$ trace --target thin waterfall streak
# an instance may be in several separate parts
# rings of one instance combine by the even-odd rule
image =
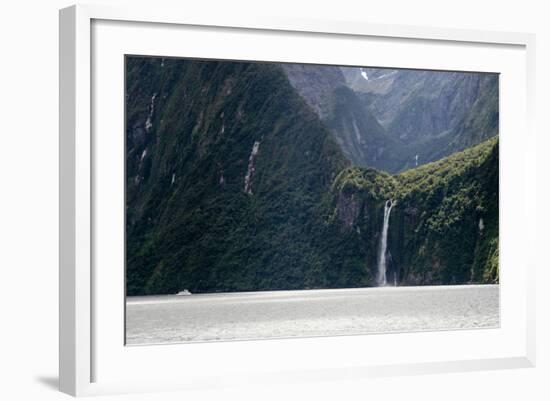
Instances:
[[[395,202],[391,200],[386,201],[384,209],[384,216],[382,229],[380,242],[378,262],[378,275],[377,282],[378,286],[383,286],[387,285],[387,279],[386,275],[387,265],[386,257],[387,249],[387,239],[389,223],[390,214]]]

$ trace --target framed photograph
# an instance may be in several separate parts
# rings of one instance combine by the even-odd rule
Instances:
[[[532,129],[534,74],[534,36],[526,34],[375,25],[365,23],[244,17],[240,20],[221,20],[150,9],[74,6],[60,11],[60,390],[73,395],[206,388],[254,383],[272,383],[533,366],[535,362],[533,247],[535,139]]]

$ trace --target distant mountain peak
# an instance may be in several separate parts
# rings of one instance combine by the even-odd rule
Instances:
[[[497,74],[383,68],[318,66],[288,64],[283,67],[292,85],[331,130],[344,153],[353,164],[360,166],[370,166],[390,172],[400,171],[435,160],[479,143],[498,134],[498,78]],[[347,104],[343,107],[343,86],[351,91],[345,95]],[[358,124],[359,119],[366,123]]]

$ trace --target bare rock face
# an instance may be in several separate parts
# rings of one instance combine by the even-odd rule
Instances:
[[[290,83],[329,129],[348,160],[355,166],[371,167],[392,173],[403,171],[433,161],[482,142],[498,133],[498,75],[477,73],[355,67],[342,67],[314,65],[281,64]]]
[[[400,148],[400,143],[387,135],[384,129],[375,118],[371,111],[367,109],[358,95],[347,83],[342,68],[333,66],[290,64],[282,64],[283,69],[290,83],[330,131],[346,157],[353,164],[359,166],[371,166],[384,171],[394,171],[403,164],[400,157],[403,152]],[[358,68],[351,69],[359,71]]]
[[[480,143],[498,133],[498,75],[487,73],[454,72],[418,70],[400,70],[376,68],[349,68],[342,68],[347,84],[364,100],[367,107],[386,130],[388,135],[401,141],[411,150],[420,148],[422,164],[439,159],[450,154]],[[414,159],[415,154],[408,154],[408,163],[400,168],[406,169],[416,166],[409,161]]]
[[[291,84],[306,101],[309,105],[322,119],[326,117],[330,110],[334,90],[339,87],[345,86],[345,78],[339,67],[323,66],[317,66],[301,64],[282,64],[284,70]]]
[[[340,192],[337,203],[337,214],[338,220],[342,223],[344,227],[348,228],[352,228],[356,225],[361,209],[361,203],[355,194],[347,194]]]

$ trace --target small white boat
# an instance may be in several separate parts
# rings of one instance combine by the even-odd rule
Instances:
[[[177,295],[179,296],[192,295],[190,291],[186,289],[183,290],[178,292]]]

